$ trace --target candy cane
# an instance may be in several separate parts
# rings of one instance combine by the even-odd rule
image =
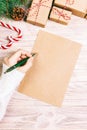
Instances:
[[[1,21],[0,22],[0,26],[10,29],[17,32],[18,34],[18,36],[16,37],[8,36],[7,38],[9,42],[6,44],[2,44],[0,45],[0,49],[7,49],[12,46],[12,45],[16,40],[16,42],[20,40],[22,37],[22,33],[20,29],[15,27],[8,24],[6,24]]]

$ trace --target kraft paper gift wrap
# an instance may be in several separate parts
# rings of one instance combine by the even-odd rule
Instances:
[[[51,11],[49,19],[50,17],[50,21],[51,20],[62,24],[67,25],[71,19],[72,12],[70,11],[65,10],[54,6],[53,7]]]
[[[40,100],[49,104],[57,106],[61,106],[64,98],[64,95],[68,86],[73,70],[81,48],[81,46],[80,44],[62,37],[56,35],[43,31],[39,31],[36,41],[33,48],[32,52],[38,52],[38,54],[34,59],[33,65],[26,75],[19,87],[18,91],[22,93],[32,97]]]
[[[48,17],[52,4],[53,0],[33,0],[31,7],[29,11],[29,13],[27,17],[27,22],[31,23],[32,24],[44,27],[45,26],[48,19]]]
[[[65,8],[66,9],[70,9],[68,10],[72,11],[73,14],[81,17],[85,17],[85,16],[87,13],[87,0],[55,0],[54,3],[54,5]]]

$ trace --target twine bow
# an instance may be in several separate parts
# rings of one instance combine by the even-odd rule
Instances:
[[[59,19],[61,17],[65,20],[70,20],[71,19],[68,15],[68,14],[64,12],[64,10],[61,11],[57,10],[59,9],[53,8],[53,13],[58,16]]]
[[[46,2],[50,2],[50,0],[46,0],[42,1],[44,0],[39,0],[39,2],[37,3],[34,2],[33,5],[29,10],[29,12],[33,10],[36,10],[31,14],[29,14],[29,17],[34,17],[35,15],[35,20],[36,22],[39,12],[41,6],[48,8],[51,8],[49,6],[45,5]],[[43,16],[42,15],[42,17],[43,17]]]

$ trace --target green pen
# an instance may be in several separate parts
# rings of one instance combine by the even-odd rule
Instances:
[[[5,74],[17,68],[18,67],[23,66],[27,61],[30,57],[27,57],[25,58],[14,65],[7,69],[4,73]],[[34,56],[38,53],[33,53],[30,55]]]

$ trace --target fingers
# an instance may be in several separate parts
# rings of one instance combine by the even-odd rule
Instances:
[[[16,51],[17,52],[13,54],[10,58],[15,58],[13,59],[17,61],[23,59],[27,57],[31,57],[32,55],[27,51],[20,49]]]
[[[18,50],[13,54],[9,57],[5,57],[4,62],[6,64],[9,66],[11,66],[15,64],[19,61],[27,57],[32,57],[32,55],[27,51],[20,49]]]
[[[5,57],[3,61],[7,66],[9,64],[8,57]]]
[[[33,62],[33,58],[31,54],[27,51],[20,49],[18,50],[14,53],[14,54],[9,57],[7,57],[4,59],[4,63],[9,66],[9,67],[14,65],[15,64],[19,61],[27,57],[30,57],[26,63],[26,64],[22,66],[17,68],[18,70],[24,73],[28,71],[29,68],[31,68]]]
[[[32,66],[33,62],[33,57],[29,58],[29,59],[25,65],[21,67],[18,68],[18,70],[24,73],[28,71]]]
[[[30,68],[32,66],[33,60],[35,58],[31,57],[27,62],[28,63],[24,65],[28,68]]]

